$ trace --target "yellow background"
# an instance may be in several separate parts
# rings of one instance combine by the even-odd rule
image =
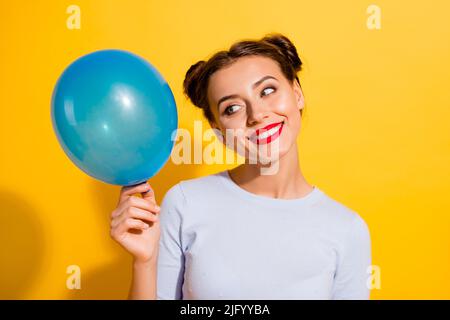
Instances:
[[[0,215],[0,298],[39,299],[83,299],[126,298],[129,286],[131,257],[109,237],[109,216],[117,202],[119,187],[105,184],[89,177],[72,164],[59,145],[51,126],[50,99],[54,84],[66,66],[80,56],[99,49],[118,48],[132,51],[148,59],[165,77],[174,92],[179,113],[179,126],[192,130],[194,119],[201,120],[203,115],[182,96],[182,82],[188,66],[242,38],[258,38],[272,31],[284,33],[294,42],[304,63],[305,70],[299,74],[306,99],[306,114],[299,140],[301,167],[308,181],[359,213],[370,226],[373,250],[373,263],[381,268],[381,289],[372,291],[371,299],[450,299],[450,293],[450,137],[449,132],[450,28],[449,23],[450,1],[298,1],[168,1],[100,0],[48,1],[1,1],[0,8],[1,57],[0,64]],[[159,174],[150,180],[160,201],[167,190],[178,181],[212,173],[230,166],[187,165],[177,166],[169,162]],[[81,290],[66,289],[66,267],[77,264],[81,269]],[[69,30],[66,26],[67,6],[77,4],[81,10],[81,30]],[[366,8],[373,3],[381,7],[381,30],[368,30]]]

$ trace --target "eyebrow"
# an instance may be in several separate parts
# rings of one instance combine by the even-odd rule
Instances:
[[[252,89],[254,89],[260,84],[264,81],[268,79],[273,79],[277,80],[275,77],[271,76],[264,76],[264,77],[257,81],[252,85]],[[217,106],[221,106],[219,105],[226,100],[239,97],[239,95],[235,94],[231,94],[233,95],[228,95],[223,97],[218,100],[217,105]]]

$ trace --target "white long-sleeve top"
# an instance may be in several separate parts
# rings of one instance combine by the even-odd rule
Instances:
[[[240,187],[230,178],[228,171],[224,170],[215,174],[179,182],[166,193],[161,204],[160,219],[161,232],[157,276],[157,299],[270,299],[369,299],[370,291],[368,286],[369,270],[371,263],[371,242],[368,226],[359,214],[328,196],[316,186],[308,195],[295,199],[279,199],[253,194]]]

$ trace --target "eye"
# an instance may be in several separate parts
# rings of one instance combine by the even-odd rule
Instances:
[[[273,87],[266,87],[262,92],[263,94],[266,90],[270,89],[274,90],[273,91],[269,93],[270,94],[271,93],[275,91],[275,88]],[[267,94],[266,94],[263,96],[268,95],[269,94]]]
[[[241,107],[238,105],[231,105],[227,107],[226,107],[224,111],[224,114],[229,115],[230,115],[236,112],[237,111],[229,111],[234,109],[232,108],[235,107]]]
[[[237,107],[239,108],[242,106],[238,105],[231,105],[225,108],[223,113],[226,115],[231,115],[238,111],[233,111],[233,107]],[[261,97],[264,96],[268,95],[277,90],[273,87],[270,86],[263,89],[262,93],[266,92],[266,90],[273,90],[268,92],[270,93],[266,94],[261,94]]]

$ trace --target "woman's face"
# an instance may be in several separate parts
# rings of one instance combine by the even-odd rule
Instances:
[[[262,56],[246,56],[240,58],[232,64],[215,72],[210,78],[208,88],[208,100],[216,122],[209,125],[221,131],[225,143],[247,159],[252,155],[261,158],[274,160],[279,159],[291,149],[295,143],[301,124],[300,109],[304,108],[304,98],[300,87],[297,81],[291,82],[287,80],[276,61]],[[274,125],[266,129],[261,129],[269,125]]]

